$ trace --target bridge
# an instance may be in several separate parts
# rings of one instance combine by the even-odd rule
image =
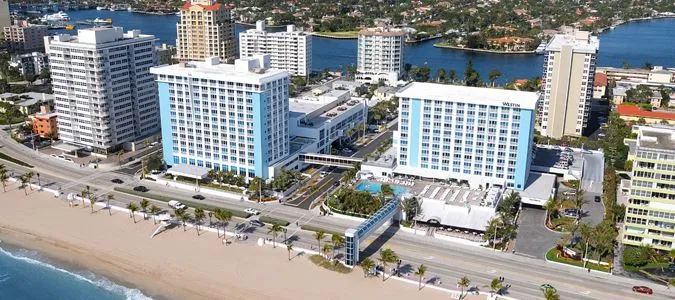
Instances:
[[[397,216],[400,211],[400,200],[395,197],[390,201],[388,202],[374,214],[356,228],[350,228],[345,231],[345,263],[350,266],[355,266],[359,261],[360,243],[377,229]]]
[[[333,166],[345,168],[354,168],[355,164],[363,162],[362,158],[340,156],[315,153],[301,153],[299,156],[299,161],[310,164],[316,164],[320,165]]]

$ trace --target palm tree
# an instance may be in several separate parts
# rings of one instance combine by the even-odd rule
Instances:
[[[415,275],[417,275],[419,279],[418,288],[418,290],[421,290],[421,283],[424,276],[426,272],[427,268],[424,264],[421,264],[415,272]]]
[[[110,202],[112,200],[114,200],[114,195],[110,194],[107,194],[106,199],[106,205],[108,209],[110,217],[112,215],[111,211]]]
[[[201,222],[205,217],[205,213],[203,209],[201,208],[195,208],[194,216],[196,229],[197,231],[198,237],[199,235],[199,226]]]
[[[321,246],[321,240],[325,237],[325,233],[323,231],[319,231],[315,233],[315,238],[318,242],[318,248],[320,252]]]
[[[184,231],[186,231],[186,222],[189,221],[190,218],[189,213],[188,213],[183,209],[178,209],[180,210],[175,210],[175,213],[176,217],[182,224]]]
[[[21,186],[24,190],[26,197],[27,195],[26,184],[27,184],[29,180],[28,179],[26,176],[21,176],[20,179],[21,182]]]
[[[386,267],[387,263],[394,263],[398,261],[399,259],[398,257],[393,250],[386,248],[388,249],[381,250],[379,259],[383,266],[383,282],[385,281],[386,277]]]
[[[360,264],[364,272],[364,278],[367,278],[368,275],[370,270],[375,266],[375,264],[373,260],[369,258],[365,258]]]
[[[283,228],[278,224],[273,224],[271,228],[269,229],[268,234],[271,233],[273,237],[273,247],[276,248],[276,238],[279,233],[283,231]]]
[[[28,185],[32,192],[33,188],[32,190],[32,185],[30,184],[30,180],[31,180],[35,173],[32,171],[30,171],[23,175],[26,177],[28,184]]]
[[[325,256],[328,260],[328,253],[331,252],[332,248],[332,246],[330,244],[326,243],[321,250],[322,254],[323,252]]]
[[[293,250],[293,246],[292,242],[287,242],[286,246],[288,253],[288,259],[290,262],[291,258],[291,251]]]
[[[491,292],[491,294],[497,293],[498,291],[502,289],[503,285],[501,281],[497,278],[493,278],[488,287],[490,288]]]
[[[3,171],[5,172],[0,172],[0,180],[2,184],[3,188],[3,192],[6,192],[6,184],[9,177],[6,173],[6,170]]]
[[[156,218],[157,214],[162,210],[160,208],[153,204],[150,208],[150,212],[153,216],[153,223],[156,224]]]
[[[232,218],[232,214],[230,211],[226,210],[216,210],[215,215],[216,219],[220,222],[222,227],[223,227],[223,238],[226,238],[226,233],[225,228],[227,224],[231,219]]]
[[[87,189],[83,189],[80,193],[80,197],[82,202],[82,206],[84,207],[84,199],[87,197],[88,193]]]
[[[338,251],[344,244],[344,237],[341,235],[337,234],[333,234],[331,238],[331,240],[334,246],[338,248]],[[334,254],[333,256],[335,256]],[[338,252],[339,254],[339,251]]]
[[[135,218],[135,213],[138,209],[138,207],[134,202],[130,202],[127,206],[127,210],[128,208],[130,212],[130,218],[133,218],[134,223],[136,223]]]
[[[461,290],[460,295],[460,299],[462,299],[462,295],[464,291],[464,289],[468,287],[471,281],[470,280],[467,276],[464,276],[456,283],[460,286]]]
[[[560,300],[560,297],[556,290],[549,288],[543,291],[545,300]]]
[[[91,211],[92,214],[94,211],[94,205],[96,202],[97,201],[95,196],[92,194],[93,195],[89,195],[89,199]]]
[[[140,201],[139,205],[140,204],[141,211],[143,212],[143,217],[144,221],[147,217],[146,214],[148,207],[150,204],[148,200],[144,198]]]
[[[546,222],[549,222],[551,217],[553,214],[558,208],[559,202],[557,198],[558,197],[553,196],[549,198],[549,199],[545,204],[543,208],[545,208],[547,213],[547,217]]]

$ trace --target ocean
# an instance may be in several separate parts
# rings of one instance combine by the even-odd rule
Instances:
[[[0,243],[0,299],[25,300],[53,300],[62,299],[75,300],[80,299],[85,300],[136,300],[151,299],[138,290],[122,286],[100,276],[84,270],[78,271],[71,267],[67,269],[53,262],[34,251],[23,249]]]

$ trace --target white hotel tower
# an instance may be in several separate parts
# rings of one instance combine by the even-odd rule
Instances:
[[[403,62],[405,42],[405,33],[402,29],[383,27],[363,29],[359,32],[358,41],[357,69],[356,80],[360,82],[369,83],[377,83],[381,80],[390,85],[393,85],[403,73]]]
[[[163,155],[166,164],[174,166],[192,166],[220,170],[230,170],[236,174],[251,178],[257,176],[267,180],[271,175],[270,166],[289,156],[289,74],[285,71],[270,68],[269,55],[260,55],[249,58],[237,59],[234,65],[221,63],[217,56],[204,61],[183,63],[152,68],[151,72],[157,75],[162,126]]]
[[[312,42],[311,35],[301,31],[296,30],[294,25],[288,25],[286,31],[276,32],[271,32],[266,29],[266,21],[256,21],[256,28],[244,31],[239,34],[239,52],[241,58],[249,57],[259,54],[271,54],[271,67],[288,71],[295,76],[308,76],[311,71],[312,63]]]
[[[121,27],[113,28],[93,28],[78,30],[78,36],[71,36],[67,34],[45,37],[45,48],[49,57],[58,123],[59,137],[64,141],[77,145],[91,147],[94,152],[105,154],[118,150],[124,142],[131,142],[160,131],[159,112],[156,86],[152,74],[148,71],[154,64],[156,58],[154,44],[157,39],[151,35],[142,35],[137,29],[124,33]]]

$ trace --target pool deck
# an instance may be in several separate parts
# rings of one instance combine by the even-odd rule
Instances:
[[[362,183],[387,184],[394,186],[398,186],[407,189],[407,192],[417,197],[431,199],[447,203],[445,204],[462,206],[466,203],[477,206],[481,205],[482,200],[486,198],[487,191],[471,189],[454,184],[448,184],[441,182],[432,182],[413,179],[377,179],[373,180],[361,180],[356,186]]]

